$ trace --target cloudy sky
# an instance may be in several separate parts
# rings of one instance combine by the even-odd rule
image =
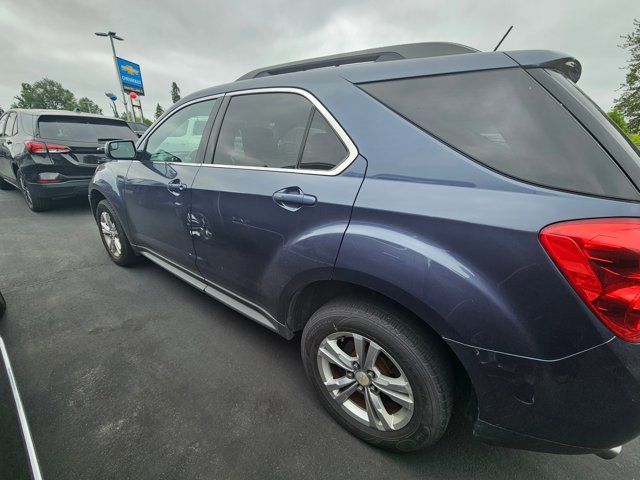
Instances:
[[[209,86],[228,82],[257,67],[316,56],[393,44],[428,41],[450,41],[469,45],[482,50],[491,50],[510,24],[516,26],[503,45],[504,49],[551,49],[567,52],[582,61],[583,75],[578,84],[604,108],[610,109],[623,78],[627,53],[618,47],[620,35],[631,31],[633,18],[640,18],[640,0],[583,1],[577,0],[494,1],[490,0],[387,0],[383,1],[347,0],[312,2],[301,0],[196,1],[186,0],[127,1],[73,0],[0,0],[0,106],[7,108],[19,92],[21,82],[33,82],[45,77],[59,81],[79,97],[88,96],[98,103],[106,113],[110,110],[104,91],[117,91],[118,87],[107,38],[95,37],[92,32],[114,30],[126,40],[117,43],[118,55],[141,64],[146,93],[143,102],[147,116],[152,116],[156,102],[167,108],[170,104],[169,86],[175,80],[184,94]]]

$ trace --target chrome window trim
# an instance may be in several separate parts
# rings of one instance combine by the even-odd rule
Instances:
[[[180,165],[199,166],[209,168],[219,168],[243,170],[250,170],[280,172],[315,175],[332,176],[338,175],[348,168],[357,157],[359,153],[356,146],[346,132],[329,111],[315,96],[306,90],[296,87],[266,87],[234,91],[200,98],[190,101],[180,106],[158,124],[149,129],[140,139],[137,148],[142,146],[150,135],[163,123],[181,109],[192,104],[225,96],[230,97],[241,95],[245,95],[265,93],[289,93],[301,95],[311,102],[333,129],[347,149],[349,155],[331,170],[300,169],[267,167],[247,166],[205,163],[165,162],[171,164]]]

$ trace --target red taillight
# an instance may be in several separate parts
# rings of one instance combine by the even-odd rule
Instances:
[[[25,145],[28,152],[34,154],[61,153],[66,153],[70,152],[70,148],[66,146],[62,145],[47,143],[32,141],[26,141]]]
[[[640,218],[611,218],[565,222],[545,227],[540,234],[540,240],[545,249],[576,291],[605,325],[621,338],[630,342],[640,342]]]
[[[49,153],[67,153],[71,151],[69,147],[62,145],[46,143],[46,147]]]
[[[36,154],[45,154],[47,153],[46,146],[45,144],[41,142],[27,141],[25,143],[26,148],[29,153]]]

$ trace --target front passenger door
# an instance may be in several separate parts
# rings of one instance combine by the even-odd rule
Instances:
[[[128,171],[124,192],[130,228],[132,235],[132,243],[147,250],[157,254],[191,271],[196,270],[193,246],[188,227],[188,219],[191,197],[191,186],[202,161],[203,150],[206,137],[205,133],[210,127],[220,102],[220,98],[205,100],[182,107],[167,118],[150,133],[139,152],[140,161],[133,161]]]

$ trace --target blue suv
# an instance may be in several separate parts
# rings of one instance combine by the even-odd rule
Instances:
[[[115,141],[105,144],[109,162],[99,166],[90,185],[90,200],[103,243],[115,264],[128,265],[143,256],[219,301],[288,339],[301,332],[303,366],[323,405],[343,427],[365,441],[390,450],[410,451],[434,444],[445,433],[455,403],[466,403],[476,437],[493,444],[556,453],[594,453],[609,459],[640,432],[640,162],[637,150],[576,85],[582,70],[578,60],[551,51],[483,52],[455,44],[428,43],[380,48],[280,65],[251,72],[237,81],[192,94],[172,107],[137,142]]]

